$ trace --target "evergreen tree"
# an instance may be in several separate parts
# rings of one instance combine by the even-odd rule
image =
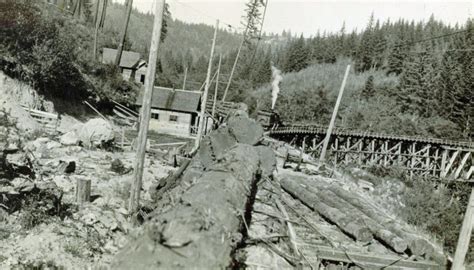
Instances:
[[[404,60],[407,56],[407,48],[408,47],[404,46],[403,41],[398,38],[397,38],[393,47],[388,57],[388,61],[387,74],[388,75],[392,74],[399,75],[402,73]]]
[[[290,42],[285,57],[283,68],[283,72],[290,72],[299,71],[307,67],[309,63],[309,57],[310,55],[303,36],[301,34],[300,38]]]
[[[367,100],[375,95],[375,92],[374,79],[373,75],[370,75],[367,80],[361,94],[362,98],[363,98]]]
[[[355,56],[355,70],[358,72],[362,72],[371,69],[373,65],[373,54],[375,49],[374,38],[374,14],[372,13],[367,26],[361,37],[361,42],[359,46],[358,50]]]
[[[259,86],[265,83],[269,83],[270,82],[272,77],[271,62],[271,52],[272,51],[268,50],[264,53],[261,53],[258,60],[253,63],[257,64],[252,73],[252,81],[254,85],[255,86]]]

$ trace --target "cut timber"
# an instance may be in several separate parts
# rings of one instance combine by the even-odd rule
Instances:
[[[308,191],[313,192],[323,200],[327,204],[338,209],[343,209],[343,211],[349,215],[354,217],[354,220],[359,220],[361,224],[365,224],[371,231],[377,239],[381,241],[398,253],[402,253],[406,250],[408,246],[407,241],[399,237],[395,234],[388,230],[372,219],[367,216],[361,211],[337,196],[334,196],[333,192],[319,190],[309,187],[308,186]]]
[[[376,254],[367,254],[335,249],[325,246],[316,246],[312,245],[307,247],[315,251],[318,260],[325,260],[352,263],[356,262],[359,265],[363,265],[365,269],[436,269],[446,269],[445,267],[431,262],[422,262],[405,260],[399,257],[395,256]],[[307,258],[309,259],[316,262],[316,258]]]
[[[91,185],[91,181],[92,180],[88,179],[77,178],[76,185],[76,202],[80,205],[84,204],[85,203],[90,202]]]
[[[178,266],[183,269],[222,269],[231,267],[232,262],[231,254],[241,239],[240,231],[243,226],[243,219],[246,207],[251,201],[252,190],[256,185],[256,175],[260,161],[256,148],[248,145],[237,145],[224,156],[221,161],[202,170],[202,174],[194,180],[194,184],[182,194],[179,201],[170,210],[156,214],[149,222],[142,236],[134,240],[119,253],[112,265],[112,269],[156,269],[156,265],[161,269],[174,269]],[[191,178],[197,175],[192,173]],[[185,172],[183,177],[187,177]]]
[[[343,199],[354,206],[366,215],[377,222],[383,227],[399,236],[401,238],[408,242],[408,247],[413,254],[419,256],[427,254],[438,262],[444,264],[446,260],[445,256],[438,252],[436,247],[425,239],[414,234],[407,232],[399,222],[378,210],[375,206],[368,203],[360,197],[356,196],[348,191],[347,191],[336,185],[329,185],[328,189],[336,195]]]
[[[284,206],[280,201],[279,199],[276,199],[275,202],[277,206],[282,213],[283,217],[282,222],[284,221],[287,227],[288,231],[288,236],[290,240],[291,246],[293,250],[295,257],[300,257],[301,255],[298,248],[296,241],[296,234],[291,223],[284,220],[289,220],[289,217],[287,212]]]
[[[373,239],[373,235],[368,227],[353,219],[353,217],[347,214],[342,212],[338,209],[332,207],[323,202],[317,195],[307,190],[307,188],[296,181],[289,180],[284,178],[285,179],[281,179],[281,187],[293,196],[297,198],[314,211],[316,211],[325,218],[329,220],[350,236],[361,242],[369,242]]]
[[[244,137],[237,142],[234,135],[227,128],[233,129],[232,123],[245,130],[253,127],[253,121],[247,118],[239,121],[228,121],[228,127],[221,127],[204,137],[198,153],[194,157],[176,182],[180,184],[165,194],[164,198],[156,203],[156,209],[149,217],[144,225],[138,229],[142,232],[136,237],[132,237],[129,243],[116,256],[111,265],[111,269],[221,269],[232,268],[236,266],[232,256],[240,244],[244,243],[246,234],[246,226],[250,220],[250,211],[255,200],[258,179],[262,169],[263,160],[269,160],[268,153],[272,150],[264,151],[251,145],[257,138],[246,138],[248,143],[244,143]],[[169,199],[170,203],[166,202],[165,207],[158,207]],[[174,200],[177,196],[180,200]],[[208,159],[207,163],[202,161]]]

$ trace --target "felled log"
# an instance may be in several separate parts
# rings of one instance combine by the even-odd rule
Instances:
[[[284,178],[280,180],[282,188],[295,197],[302,201],[307,206],[335,224],[344,232],[357,240],[363,242],[369,242],[374,238],[369,228],[361,222],[359,218],[330,206],[322,201],[320,197],[309,191],[306,186],[301,185],[298,181],[293,181],[290,179]]]
[[[419,256],[425,255],[440,263],[446,263],[446,257],[432,244],[425,239],[417,235],[405,231],[404,226],[394,219],[377,210],[376,207],[368,203],[362,198],[358,196],[354,196],[352,193],[334,185],[329,185],[328,188],[335,196],[338,196],[354,206],[366,215],[381,225],[381,226],[394,233],[408,242],[408,247],[412,254]]]
[[[344,209],[344,211],[356,216],[362,220],[363,224],[367,225],[368,227],[375,237],[387,245],[395,251],[399,253],[403,253],[408,247],[407,241],[399,237],[395,234],[386,229],[372,219],[367,216],[362,212],[358,209],[349,204],[338,197],[333,195],[331,192],[323,191],[319,190],[316,194],[321,197],[322,200],[331,206],[340,209]],[[310,188],[307,190],[311,191],[314,190]]]
[[[254,199],[260,167],[263,162],[258,149],[252,145],[259,141],[263,131],[259,134],[254,131],[252,136],[237,133],[252,127],[254,123],[245,123],[251,121],[241,116],[236,116],[240,118],[228,122],[228,128],[218,132],[220,138],[214,137],[214,131],[203,139],[198,152],[182,175],[179,181],[188,185],[178,194],[180,199],[171,206],[162,211],[158,208],[144,226],[142,234],[130,241],[115,258],[110,266],[114,269],[222,269],[235,267],[232,255],[239,244],[243,242],[245,233],[245,224]],[[234,140],[225,137],[230,135]]]

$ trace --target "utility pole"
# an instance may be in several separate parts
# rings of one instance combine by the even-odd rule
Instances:
[[[184,74],[184,77],[182,90],[185,90],[187,75],[188,67],[186,66]]]
[[[218,88],[220,72],[221,65],[222,55],[219,55],[219,59],[217,73],[215,89],[214,97],[213,101],[212,114],[213,119],[215,115],[215,113],[216,104],[217,100]]]
[[[216,38],[219,22],[217,19],[216,23],[213,40],[212,43],[211,50],[208,67],[205,84],[204,91],[203,95],[202,96],[201,106],[200,119],[197,136],[195,141],[195,145],[194,149],[196,150],[199,146],[202,135],[204,133],[203,130],[205,127],[205,116],[207,100],[208,90],[209,90],[210,78],[212,68],[212,64],[215,46]]]
[[[330,122],[324,141],[323,146],[320,157],[320,161],[323,162],[325,161],[325,157],[328,145],[333,128],[335,120],[342,97],[345,86],[350,69],[350,65],[347,65],[347,66],[344,77],[337,99],[332,116]]]
[[[473,228],[474,222],[474,188],[472,188],[467,207],[465,213],[462,226],[460,232],[456,249],[453,262],[451,269],[456,270],[464,269],[464,263],[466,255],[469,249],[469,245]]]
[[[150,47],[149,64],[146,75],[144,87],[145,88],[142,103],[139,131],[137,141],[137,148],[136,159],[134,165],[134,181],[130,193],[129,208],[129,212],[132,216],[138,210],[140,197],[140,193],[142,186],[142,181],[144,166],[147,136],[151,111],[151,106],[152,96],[156,72],[156,62],[158,54],[158,49],[160,41],[162,23],[165,0],[158,0],[156,4],[153,31],[152,38]]]
[[[94,24],[96,24],[98,20],[98,16],[99,6],[101,0],[96,0],[96,3],[94,15]]]
[[[242,41],[238,49],[238,50],[232,69],[229,78],[224,94],[222,98],[222,102],[223,100],[224,102],[227,95],[229,89],[233,76],[239,58],[243,45],[245,41],[246,33],[245,33]]]
[[[119,66],[123,50],[123,48],[125,40],[128,27],[128,25],[132,9],[133,4],[133,0],[128,0],[127,3],[125,17],[125,21],[123,29],[121,38],[117,52],[115,60],[115,65],[118,66]]]
[[[96,2],[95,15],[94,19],[95,29],[94,36],[93,53],[93,57],[94,61],[97,60],[97,44],[98,34],[98,30],[100,23],[100,21],[98,17],[99,5],[101,1],[102,0],[97,0]]]

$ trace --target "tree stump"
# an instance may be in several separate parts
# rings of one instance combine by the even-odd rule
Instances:
[[[77,178],[76,185],[76,203],[80,205],[84,204],[85,203],[90,202],[91,185],[91,181],[92,180],[88,179]]]

